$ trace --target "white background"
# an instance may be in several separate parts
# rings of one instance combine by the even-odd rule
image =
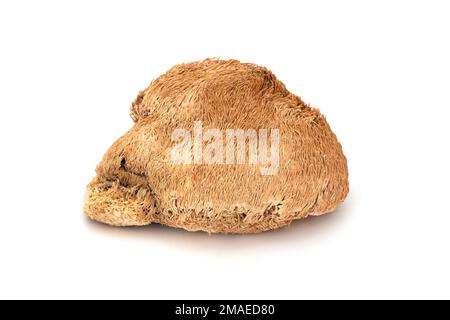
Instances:
[[[450,256],[449,167],[450,9],[448,1],[346,1],[275,2],[255,1],[165,1],[158,4],[148,1],[1,1],[0,6],[0,165],[0,298],[390,298],[450,298]],[[209,57],[234,58],[267,66],[295,93],[324,113],[342,144],[349,162],[351,193],[337,213],[293,223],[291,227],[263,234],[246,236],[192,233],[154,225],[142,228],[117,229],[90,222],[83,216],[82,205],[86,185],[94,175],[95,167],[110,144],[133,125],[128,113],[131,102],[150,81],[177,63],[203,59]]]

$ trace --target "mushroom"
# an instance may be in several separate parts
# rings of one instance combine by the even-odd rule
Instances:
[[[347,162],[339,142],[321,113],[303,102],[299,97],[293,94],[266,68],[233,60],[206,59],[202,61],[177,65],[152,82],[132,103],[130,112],[135,125],[111,146],[97,167],[96,174],[87,189],[84,211],[90,218],[114,226],[139,226],[158,223],[191,231],[205,231],[211,233],[257,233],[289,225],[294,220],[332,212],[343,202],[349,190]]]

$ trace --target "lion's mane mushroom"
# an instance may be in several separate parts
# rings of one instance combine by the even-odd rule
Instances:
[[[177,65],[151,83],[132,103],[131,114],[135,125],[111,146],[97,167],[95,177],[88,186],[84,211],[92,219],[115,226],[137,226],[158,223],[191,231],[204,231],[212,233],[256,233],[289,225],[293,220],[320,215],[333,211],[342,203],[349,191],[347,163],[340,144],[319,110],[309,107],[297,96],[293,94],[266,68],[233,60],[227,61],[208,59],[203,61]],[[174,147],[183,154],[174,160]],[[275,159],[273,163],[264,162],[263,153],[269,159]],[[256,143],[256,148],[251,148],[251,143]]]

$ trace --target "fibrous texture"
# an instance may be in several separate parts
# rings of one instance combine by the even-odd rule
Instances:
[[[90,218],[115,226],[137,226],[158,223],[191,231],[204,231],[214,233],[255,233],[286,226],[294,220],[330,212],[336,209],[348,194],[348,178],[347,163],[340,144],[323,116],[318,110],[308,106],[298,97],[290,93],[283,84],[266,68],[233,60],[226,61],[210,59],[203,61],[177,65],[151,83],[132,103],[131,114],[135,125],[111,146],[96,169],[96,175],[88,186],[84,211]],[[183,153],[185,161],[174,161],[173,153],[178,142],[173,135],[179,129],[192,135]],[[265,147],[260,141],[268,141],[266,153],[278,154],[277,169],[264,174],[262,156]],[[229,129],[244,133],[245,158],[238,156],[238,136],[227,137]],[[211,141],[225,143],[223,148],[207,148]],[[270,140],[270,133],[279,132],[279,141]],[[254,149],[249,146],[251,140],[261,143]],[[200,125],[204,136],[195,140]],[[236,149],[227,149],[229,140]],[[268,140],[264,140],[262,134],[267,133]]]

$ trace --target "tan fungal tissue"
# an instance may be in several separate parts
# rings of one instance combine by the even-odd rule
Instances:
[[[207,59],[203,61],[176,65],[155,80],[137,96],[131,107],[131,116],[135,125],[111,146],[96,169],[96,175],[87,187],[84,211],[90,218],[114,226],[140,226],[156,223],[192,231],[203,231],[211,233],[256,233],[287,226],[294,220],[332,212],[343,202],[349,191],[347,162],[339,142],[321,113],[303,102],[299,97],[289,92],[273,73],[264,67],[232,60]]]

